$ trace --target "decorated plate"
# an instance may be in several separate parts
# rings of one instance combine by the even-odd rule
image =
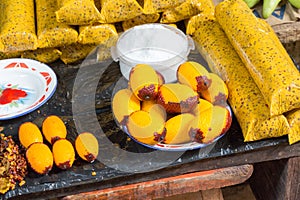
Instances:
[[[54,94],[57,84],[57,79],[55,74],[51,68],[44,64],[35,60],[25,59],[10,59],[0,60],[0,120],[5,120],[15,118],[24,115],[33,111],[38,108],[42,105]]]
[[[215,143],[227,133],[227,131],[221,133],[209,142],[208,143],[190,142],[178,144],[166,144],[162,142],[152,145],[141,142],[131,135],[126,126],[127,125],[120,124],[114,115],[115,119],[115,123],[119,126],[121,130],[125,133],[134,141],[146,147],[157,150],[170,151],[184,151],[198,149],[203,148],[207,146],[215,144]],[[112,94],[112,100],[113,102],[114,95],[120,90],[128,87],[128,83],[126,79],[125,78],[121,78],[116,84],[114,90]],[[226,109],[229,111],[230,117],[230,123],[226,125],[229,125],[226,130],[230,128],[232,117],[232,111],[229,105],[226,105]],[[112,109],[113,111],[113,106]]]

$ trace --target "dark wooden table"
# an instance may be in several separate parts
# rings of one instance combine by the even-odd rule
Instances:
[[[252,142],[244,142],[241,130],[235,118],[229,131],[219,140],[214,144],[204,148],[186,151],[174,152],[155,151],[130,140],[128,136],[118,128],[113,118],[110,104],[112,95],[115,89],[119,87],[123,80],[117,63],[110,60],[103,62],[94,62],[96,56],[92,54],[85,61],[66,66],[61,61],[49,64],[56,73],[58,78],[58,84],[56,92],[50,100],[38,109],[28,114],[18,118],[4,121],[0,121],[0,127],[4,127],[4,133],[12,136],[18,142],[17,133],[19,125],[26,121],[32,121],[40,126],[46,116],[54,114],[60,116],[66,124],[68,129],[68,138],[73,142],[78,133],[85,131],[89,131],[95,134],[99,140],[100,150],[98,159],[93,163],[87,163],[78,158],[71,169],[63,171],[55,167],[48,175],[38,175],[30,170],[26,179],[26,184],[6,193],[0,197],[4,199],[10,198],[15,199],[38,199],[60,197],[73,194],[148,181],[196,172],[213,169],[285,159],[300,156],[300,143],[289,145],[286,137],[276,138]],[[197,52],[192,52],[189,59],[202,62]]]

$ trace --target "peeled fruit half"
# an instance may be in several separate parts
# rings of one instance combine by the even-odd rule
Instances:
[[[208,72],[206,68],[199,63],[191,61],[187,61],[180,65],[178,69],[177,70],[177,78],[179,83],[187,85],[191,87],[194,91],[199,92],[203,90],[207,90],[210,86],[212,81],[210,77],[210,73]]]
[[[18,131],[19,140],[22,145],[26,148],[27,148],[32,144],[36,142],[40,142],[43,143],[43,137],[41,132],[37,125],[31,122],[26,122],[22,124],[21,124]]]
[[[48,142],[51,144],[52,144],[57,140],[61,138],[66,138],[67,132],[66,126],[60,117],[53,115],[49,116],[43,121],[42,127],[42,130],[43,134]]]
[[[117,91],[113,98],[112,103],[112,109],[115,119],[122,125],[124,125],[129,115],[133,112],[140,110],[140,102],[138,98],[134,95],[130,89],[122,89],[118,91]]]
[[[164,143],[169,144],[177,144],[191,142],[191,137],[190,139],[189,131],[191,124],[192,121],[194,120],[195,116],[189,113],[184,113],[175,116],[171,118],[165,123],[166,133]]]
[[[157,103],[161,105],[165,108],[167,113],[183,113],[192,111],[196,106],[198,102],[198,94],[190,87],[189,86],[178,83],[169,83],[167,84],[163,84],[159,89],[159,90],[157,98]]]
[[[209,101],[215,105],[221,105],[225,106],[228,104],[226,103],[228,96],[228,90],[227,86],[223,80],[216,74],[212,73],[210,73],[210,75],[212,82],[209,88],[200,92],[201,97]]]
[[[75,141],[75,147],[76,151],[80,157],[84,160],[89,161],[87,162],[92,162],[97,158],[99,149],[98,141],[96,137],[91,133],[87,132],[85,132],[78,135]]]
[[[162,105],[158,104],[154,101],[143,101],[142,104],[142,110],[148,112],[158,112],[158,114],[160,114],[162,118],[166,119],[167,115],[167,113],[165,109]]]
[[[197,116],[202,115],[202,114],[205,110],[209,109],[214,106],[212,103],[204,99],[200,98],[199,98],[198,102],[199,100],[199,102],[195,108],[192,112],[193,114]]]
[[[49,147],[45,144],[40,142],[36,142],[29,146],[27,150],[26,151],[26,158],[28,162],[30,167],[36,172],[40,174],[47,174],[52,169],[53,165],[53,156],[51,151]]]
[[[137,140],[145,144],[153,145],[159,142],[163,139],[165,132],[164,126],[165,122],[165,120],[161,115],[159,112],[148,112],[141,110],[134,112],[130,115],[128,119],[127,126],[128,133],[132,136]]]
[[[157,73],[150,65],[144,64],[137,64],[136,66],[131,69],[129,77],[129,84],[131,88],[131,89],[138,99],[142,101],[147,100],[152,100],[156,98],[158,91],[159,83],[160,81]]]
[[[73,145],[72,146],[71,142],[66,139],[62,138],[54,142],[53,147],[52,145],[52,150],[54,161],[57,167],[58,167],[61,169],[67,169],[71,168],[75,159],[75,153]]]
[[[229,129],[231,125],[232,119],[230,112],[227,108],[220,106],[216,105],[206,110],[200,115],[196,117],[195,118],[191,123],[190,135],[193,141],[200,143],[210,143],[216,138],[222,134],[223,134]]]

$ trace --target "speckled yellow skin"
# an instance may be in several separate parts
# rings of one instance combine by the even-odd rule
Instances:
[[[291,63],[282,52],[282,50],[274,40],[265,30],[261,30],[261,26],[258,20],[247,5],[243,0],[238,0],[230,1],[226,0],[216,5],[215,15],[226,34],[256,83],[269,107],[271,116],[275,116],[300,107],[300,78],[299,71]]]
[[[19,58],[21,56],[21,52],[6,53],[0,52],[0,59],[16,58]]]
[[[160,21],[160,23],[174,23],[182,20],[187,19],[200,13],[201,12],[209,12],[213,13],[214,11],[214,5],[212,1],[213,0],[186,0],[185,2],[174,8],[171,8],[163,12]]]
[[[58,47],[71,44],[77,41],[78,34],[76,30],[70,26],[62,23],[57,22],[55,12],[58,10],[57,1],[36,0],[36,11],[37,25],[38,47],[41,48]]]
[[[206,11],[202,12],[185,20],[186,30],[186,34],[189,35],[193,35],[198,28],[199,28],[199,24],[198,22],[204,19],[206,19],[211,18],[214,14],[214,12],[204,12]]]
[[[61,47],[60,50],[62,53],[61,57],[59,58],[66,64],[73,63],[83,59],[87,57],[96,47],[96,45],[91,45],[89,44],[85,45],[76,43],[68,46]]]
[[[0,8],[1,12],[0,19],[0,51],[5,52],[12,52],[28,50],[37,49],[37,37],[35,31],[34,0],[0,0]]]
[[[199,21],[200,27],[195,33],[193,37],[196,43],[198,49],[208,62],[210,69],[215,73],[219,74],[225,82],[228,88],[229,93],[228,100],[233,111],[241,127],[245,141],[253,141],[266,138],[277,137],[288,134],[289,132],[289,125],[286,118],[282,115],[271,117],[269,110],[261,93],[245,66],[234,49],[221,27],[214,18],[206,19]]]
[[[122,26],[123,30],[126,30],[134,26],[149,23],[154,23],[158,21],[160,17],[160,15],[159,13],[156,13],[152,14],[143,14],[136,17],[122,22]]]
[[[86,25],[94,23],[102,20],[102,17],[98,9],[97,9],[93,0],[57,0],[59,9],[55,12],[57,21],[63,23],[71,25]]]
[[[298,109],[287,113],[286,116],[288,121],[290,125],[291,131],[289,135],[288,134],[289,144],[293,144],[300,141],[300,110]]]
[[[173,8],[180,5],[181,4],[185,2],[185,0],[145,0],[141,1],[141,0],[138,2],[143,2],[144,13],[147,14],[151,14],[155,13],[162,12],[170,8]]]
[[[143,14],[143,10],[141,6],[138,4],[136,0],[113,0],[115,1],[109,0],[100,0],[101,6],[101,14],[105,23],[113,23],[127,20]]]
[[[54,48],[41,48],[41,49],[25,51],[21,53],[21,57],[24,58],[32,59],[37,60],[44,63],[51,63],[59,59],[62,53],[58,49]]]
[[[78,43],[83,44],[87,44],[104,45],[109,47],[114,46],[118,38],[118,34],[116,29],[114,25],[112,24],[97,24],[99,25],[95,25],[81,26],[79,28],[79,32]]]

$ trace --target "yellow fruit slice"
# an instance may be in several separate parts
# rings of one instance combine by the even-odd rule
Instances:
[[[43,137],[41,132],[37,125],[31,122],[26,122],[22,124],[21,124],[18,131],[19,140],[22,145],[26,148],[27,148],[32,144],[36,142],[40,142],[43,143]]]
[[[26,151],[26,158],[28,162],[30,167],[36,172],[40,174],[47,174],[52,169],[53,165],[53,157],[52,153],[50,149],[46,144],[38,142],[31,144]]]
[[[52,144],[57,140],[61,138],[66,138],[67,132],[66,126],[60,117],[54,115],[50,115],[52,116],[48,116],[43,122],[42,127],[42,132],[46,139],[50,144]]]
[[[210,75],[212,82],[209,88],[200,92],[200,96],[209,101],[213,104],[216,105],[220,105],[225,106],[227,105],[228,91],[227,85],[225,83],[217,74],[211,73],[210,74]]]
[[[195,108],[198,102],[198,94],[190,87],[189,86],[178,83],[167,83],[169,84],[164,84],[159,88],[159,92],[157,98],[157,103],[161,105],[166,109],[167,113],[182,113],[189,112]]]
[[[53,146],[52,147],[52,151],[55,165],[61,169],[67,169],[71,168],[75,159],[75,151],[73,146],[69,140],[62,138],[54,142]]]
[[[97,138],[91,133],[87,132],[85,132],[78,135],[75,141],[75,147],[76,151],[81,158],[89,162],[93,162],[97,157],[98,156],[99,146]]]
[[[164,136],[164,126],[165,120],[161,115],[159,112],[148,112],[141,110],[140,110],[131,114],[128,119],[127,125],[127,129],[130,135],[134,137],[137,140],[143,143],[152,145],[157,143],[161,141],[163,136]]]
[[[160,81],[157,73],[150,65],[144,64],[138,64],[131,69],[129,77],[129,84],[131,88],[131,89],[137,98],[142,101],[147,100],[153,100],[156,98],[158,91],[159,83]]]
[[[188,61],[182,64],[181,64],[177,70],[177,78],[179,83],[187,85],[191,87],[194,91],[199,92],[203,90],[207,90],[211,84],[211,81],[210,74],[206,69],[204,66],[199,63],[192,61]]]
[[[195,116],[189,113],[184,113],[175,116],[171,118],[165,123],[166,133],[164,143],[169,144],[179,144],[184,143],[191,142],[191,139],[189,133],[190,125],[191,121],[195,118]]]
[[[127,117],[133,112],[139,110],[140,110],[140,102],[138,98],[134,95],[130,89],[122,89],[118,91],[117,91],[113,98],[112,103],[112,110],[115,118],[120,124],[124,125],[126,122]]]
[[[195,108],[192,112],[194,115],[198,116],[202,114],[205,110],[209,109],[214,106],[212,103],[204,99],[200,98],[199,98],[198,102],[199,100],[199,102]]]
[[[200,115],[195,118],[191,123],[191,125],[190,134],[194,141],[201,143],[210,143],[216,138],[227,131],[230,127],[232,119],[230,112],[227,108],[220,106],[216,105],[206,110]]]

